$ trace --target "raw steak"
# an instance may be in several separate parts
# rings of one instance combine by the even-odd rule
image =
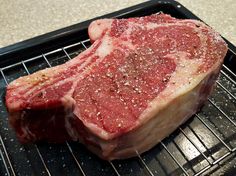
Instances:
[[[66,140],[78,140],[85,144],[90,150],[102,158],[110,160],[130,157],[148,150],[159,142],[195,113],[203,104],[209,95],[216,79],[227,51],[227,47],[220,35],[204,24],[195,20],[180,20],[164,14],[155,14],[150,16],[126,19],[103,19],[92,22],[89,28],[89,35],[93,43],[91,47],[73,59],[62,65],[42,70],[28,76],[22,77],[10,83],[7,88],[6,103],[9,113],[9,120],[21,142],[33,142],[42,140],[52,142],[62,142]]]

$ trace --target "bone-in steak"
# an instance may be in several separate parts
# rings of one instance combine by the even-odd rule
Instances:
[[[209,27],[197,20],[180,20],[164,14],[155,14],[150,16],[126,19],[103,19],[92,22],[89,28],[89,35],[92,42],[92,46],[73,59],[62,65],[42,70],[28,76],[21,77],[9,84],[6,95],[6,104],[10,115],[9,120],[21,142],[32,142],[42,140],[53,142],[62,142],[66,140],[79,140],[91,150],[102,158],[107,159],[127,158],[136,155],[137,151],[141,153],[151,148],[172,132],[198,110],[209,95],[219,72],[222,63],[227,51],[227,46],[221,37]]]

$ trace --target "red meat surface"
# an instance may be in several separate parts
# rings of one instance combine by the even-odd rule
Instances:
[[[227,46],[219,34],[201,22],[194,20],[180,20],[164,14],[155,14],[150,16],[125,19],[103,19],[92,22],[88,29],[90,38],[93,44],[85,51],[66,63],[55,67],[42,70],[27,76],[20,77],[9,84],[7,88],[6,103],[9,113],[9,120],[21,142],[33,142],[37,141],[62,142],[68,140],[79,140],[83,143],[92,151],[102,158],[109,159],[127,158],[136,155],[137,151],[141,153],[151,148],[172,132],[198,110],[210,94],[227,51]]]

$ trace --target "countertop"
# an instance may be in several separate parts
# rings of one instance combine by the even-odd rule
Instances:
[[[34,0],[0,0],[0,48],[39,35],[86,20],[98,16],[108,13],[130,6],[143,2],[145,0],[101,0],[103,1],[95,0],[72,0],[68,1],[62,0],[44,0],[40,1]],[[236,45],[236,5],[236,0],[226,0],[222,1],[216,0],[207,0],[209,1],[201,0],[194,1],[188,0],[177,0],[183,5],[189,9],[204,21],[211,26],[223,36],[235,45]]]

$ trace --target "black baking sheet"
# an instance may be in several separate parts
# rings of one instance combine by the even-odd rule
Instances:
[[[101,160],[87,150],[83,145],[78,142],[71,142],[60,144],[53,144],[41,143],[36,145],[32,144],[23,145],[18,142],[13,131],[9,126],[7,120],[7,114],[4,102],[4,96],[6,84],[5,81],[9,82],[21,76],[44,68],[61,64],[74,57],[91,44],[88,40],[87,27],[94,19],[71,26],[31,39],[0,49],[0,66],[1,70],[0,81],[1,98],[0,105],[0,132],[1,136],[0,143],[1,154],[0,161],[0,175],[84,175],[105,175],[109,176],[118,174],[123,175],[183,175],[214,174],[218,175],[222,173],[232,175],[236,172],[235,160],[236,134],[235,120],[236,114],[236,86],[235,81],[236,63],[235,48],[231,43],[227,41],[229,48],[215,91],[201,111],[178,129],[161,143],[149,151],[141,155],[141,159],[137,157],[125,160],[112,161],[112,164],[106,161]],[[97,18],[122,18],[142,16],[156,13],[161,11],[177,18],[184,18],[199,19],[180,4],[174,1],[150,1],[119,11]],[[224,157],[220,163],[216,161]],[[46,60],[42,55],[46,56]],[[63,51],[64,49],[68,55]],[[220,86],[221,84],[225,89]]]

